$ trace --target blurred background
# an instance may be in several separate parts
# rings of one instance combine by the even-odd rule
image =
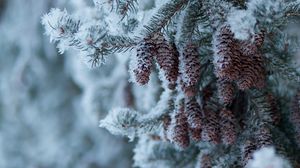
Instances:
[[[130,87],[125,71],[115,70],[116,67],[127,68],[119,65],[123,62],[114,57],[108,59],[105,66],[91,70],[80,60],[75,51],[59,55],[55,45],[49,42],[49,37],[45,36],[41,21],[41,16],[48,12],[52,7],[65,8],[71,12],[81,9],[89,9],[93,4],[92,0],[0,0],[0,168],[122,168],[131,167],[132,149],[133,144],[120,137],[113,136],[105,130],[99,127],[99,120],[104,117],[112,106],[131,106],[130,93],[126,92]]]

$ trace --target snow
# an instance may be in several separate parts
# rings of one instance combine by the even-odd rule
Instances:
[[[256,19],[251,12],[252,11],[246,10],[236,10],[236,9],[232,11],[231,12],[228,17],[228,24],[230,25],[231,29],[233,32],[236,39],[243,40],[248,40],[252,34],[253,35],[255,34],[254,30],[256,23]]]
[[[246,167],[247,168],[292,168],[287,160],[286,160],[279,156],[275,153],[275,149],[272,147],[266,147],[254,152],[253,157],[253,159],[249,161]]]

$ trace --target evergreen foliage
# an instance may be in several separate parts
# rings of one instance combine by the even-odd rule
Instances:
[[[94,0],[98,13],[98,18],[92,21],[87,21],[83,18],[68,14],[66,10],[53,9],[41,19],[50,40],[58,43],[58,47],[62,53],[65,49],[72,48],[80,51],[82,57],[90,59],[92,67],[104,63],[104,58],[120,57],[124,59],[133,83],[137,83],[132,90],[135,99],[131,108],[116,108],[110,111],[106,118],[100,121],[100,127],[104,127],[114,134],[127,136],[132,140],[137,137],[137,144],[134,150],[134,165],[138,167],[186,167],[255,167],[259,163],[261,167],[276,166],[295,167],[300,164],[299,92],[300,82],[299,55],[300,34],[292,29],[300,25],[300,1],[280,0],[170,0],[163,2],[156,0],[145,2],[141,0]],[[259,156],[265,152],[268,163],[260,164]],[[147,93],[150,98],[143,102],[144,98]],[[271,158],[278,159],[275,166]],[[152,101],[153,105],[146,105]],[[142,89],[148,89],[145,93]]]

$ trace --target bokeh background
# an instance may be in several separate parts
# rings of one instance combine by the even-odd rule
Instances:
[[[93,4],[92,0],[0,0],[0,168],[122,168],[131,167],[133,143],[129,143],[127,139],[111,135],[104,129],[99,127],[99,120],[104,117],[112,106],[130,105],[130,100],[123,100],[124,96],[128,98],[125,91],[129,89],[126,71],[114,70],[123,62],[113,57],[109,59],[106,65],[95,69],[90,69],[80,59],[76,51],[70,51],[60,55],[54,45],[49,42],[49,37],[45,36],[41,21],[41,17],[53,7],[75,11],[88,10]]]

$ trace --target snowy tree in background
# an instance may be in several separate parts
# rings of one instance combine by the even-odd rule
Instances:
[[[76,53],[66,52],[64,56],[58,54],[54,46],[49,44],[49,39],[44,35],[40,17],[52,7],[63,6],[78,11],[78,15],[88,14],[92,17],[97,14],[96,10],[90,7],[93,3],[88,1],[74,0],[70,1],[66,0],[0,0],[0,44],[1,48],[0,61],[0,168],[114,168],[118,167],[129,168],[132,164],[132,146],[126,142],[125,138],[115,137],[105,130],[98,127],[100,119],[104,117],[109,109],[117,104],[124,107],[129,107],[122,98],[123,92],[127,86],[127,73],[119,73],[123,63],[115,58],[107,61],[107,66],[103,66],[101,70],[91,70],[76,57]]]
[[[50,41],[55,42],[60,53],[70,50],[79,54],[79,58],[90,67],[108,75],[105,80],[94,81],[101,75],[89,79],[89,74],[83,74],[83,70],[75,67],[72,72],[81,75],[72,74],[81,85],[94,88],[90,93],[101,97],[101,101],[95,103],[106,105],[111,103],[110,98],[115,95],[119,102],[108,107],[114,107],[100,123],[100,127],[104,127],[113,134],[127,136],[132,140],[137,139],[137,143],[134,149],[134,166],[145,168],[200,167],[204,168],[261,167],[300,167],[300,109],[299,38],[300,0],[169,0],[164,1],[154,0],[94,0],[94,7],[86,11],[82,5],[72,13],[65,9],[53,9],[41,18],[46,34],[50,37]],[[69,60],[67,64],[74,67],[79,62]],[[93,99],[86,100],[84,105],[89,106]],[[264,161],[270,163],[262,163],[261,156],[265,156]],[[108,89],[113,89],[115,94],[111,94]]]

